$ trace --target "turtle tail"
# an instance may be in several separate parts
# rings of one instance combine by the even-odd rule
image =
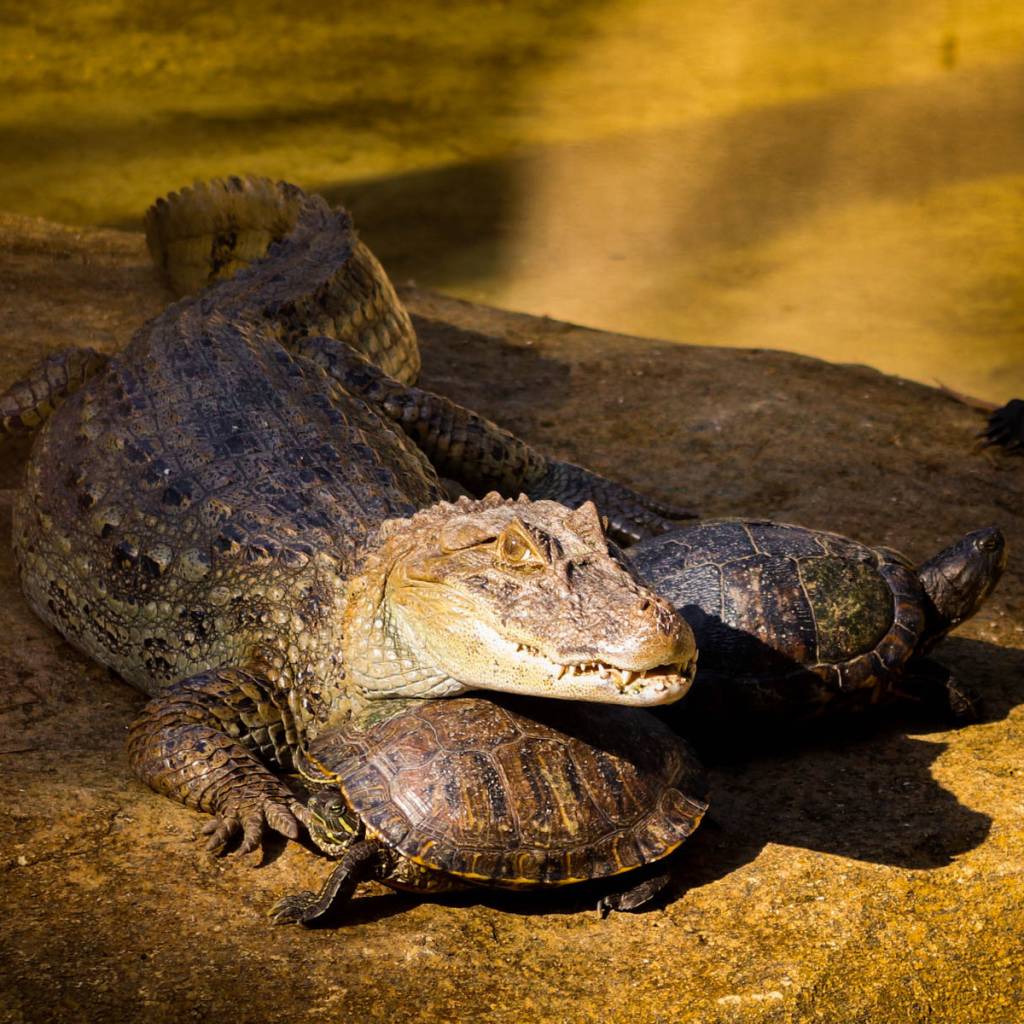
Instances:
[[[240,269],[264,256],[272,244],[286,236],[296,224],[306,197],[302,190],[285,182],[275,182],[267,178],[233,176],[194,184],[157,200],[145,213],[145,227],[147,243],[154,264],[177,295],[192,294],[216,281],[231,277]]]

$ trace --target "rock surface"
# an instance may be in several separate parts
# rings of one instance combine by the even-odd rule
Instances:
[[[1024,461],[972,450],[979,414],[935,391],[856,366],[838,366],[776,352],[687,347],[612,335],[482,308],[407,288],[425,351],[424,384],[479,409],[546,449],[708,514],[766,515],[894,546],[921,560],[969,528],[999,523],[1012,545],[1009,571],[989,604],[938,651],[987,701],[983,722],[953,731],[911,709],[734,749],[712,766],[713,817],[681,851],[670,897],[650,912],[599,919],[581,893],[417,901],[368,884],[343,927],[306,931],[270,927],[264,914],[278,894],[317,885],[327,865],[296,842],[274,848],[260,867],[244,858],[209,859],[193,843],[200,817],[148,791],[129,773],[121,740],[142,696],[80,656],[32,616],[20,596],[6,539],[0,550],[0,1022],[86,1020],[358,1021],[777,1022],[1015,1022],[1024,1015],[1024,710],[1024,519]],[[76,343],[114,350],[169,300],[150,272],[140,235],[79,230],[8,215],[0,218],[0,381],[10,382],[47,350]],[[26,446],[0,449],[0,529],[5,539]]]

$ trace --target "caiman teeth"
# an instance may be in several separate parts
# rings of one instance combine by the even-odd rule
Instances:
[[[696,660],[695,656],[687,660],[663,664],[644,670],[623,669],[598,660],[575,663],[553,663],[552,673],[555,680],[560,682],[565,676],[598,675],[602,681],[613,683],[621,693],[631,690],[638,692],[646,687],[656,692],[663,692],[670,689],[669,677],[676,677],[685,681],[692,680]],[[515,642],[516,650],[536,657],[545,658],[541,651],[523,642]]]

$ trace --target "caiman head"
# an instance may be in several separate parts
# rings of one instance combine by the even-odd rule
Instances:
[[[696,652],[692,631],[671,606],[635,579],[617,548],[609,542],[592,502],[573,511],[552,501],[506,500],[494,493],[480,500],[439,503],[407,520],[391,520],[381,529],[381,544],[349,586],[344,634],[346,674],[364,697],[439,696],[484,689],[559,698],[643,706],[673,702],[686,694],[695,672]]]

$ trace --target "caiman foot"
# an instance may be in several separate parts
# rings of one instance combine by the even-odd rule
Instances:
[[[0,395],[0,436],[32,433],[66,399],[106,366],[109,357],[90,348],[69,348],[52,353],[33,367],[25,378],[12,385]]]
[[[1013,399],[1004,406],[991,413],[986,429],[977,435],[982,441],[982,446],[1000,445],[1008,451],[1016,453],[1024,452],[1024,399]]]
[[[261,847],[271,830],[291,839],[298,839],[302,828],[308,824],[307,810],[299,801],[291,800],[285,802],[268,799],[261,794],[255,797],[234,799],[230,808],[218,814],[201,828],[201,834],[210,836],[203,848],[212,854],[222,853],[236,834],[242,832],[242,840],[235,852],[243,855]]]
[[[129,728],[128,755],[135,773],[154,789],[215,817],[204,829],[207,850],[220,852],[239,831],[242,837],[238,852],[247,853],[257,848],[270,830],[297,839],[308,813],[283,782],[269,771],[262,759],[288,769],[297,740],[295,727],[286,706],[275,704],[273,690],[259,675],[242,669],[218,669],[173,684],[148,703]]]

